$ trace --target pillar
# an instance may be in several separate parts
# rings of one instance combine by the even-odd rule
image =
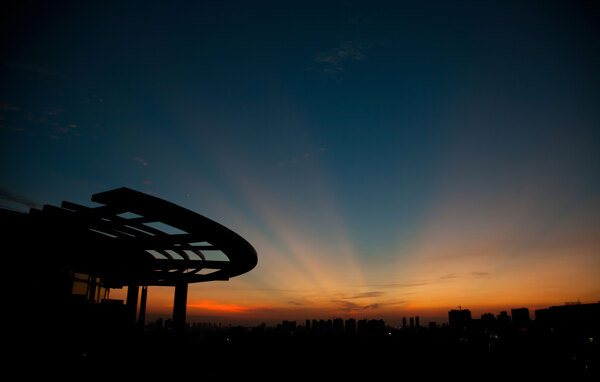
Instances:
[[[140,303],[139,317],[138,321],[139,329],[144,331],[145,323],[146,302],[147,300],[147,289],[148,289],[147,285],[143,285],[142,288]]]
[[[185,330],[186,311],[187,301],[188,283],[184,281],[176,283],[175,290],[174,302],[173,315],[173,327],[176,334],[183,334]]]
[[[128,325],[131,325],[131,328],[135,327],[137,308],[138,299],[139,291],[139,286],[136,284],[132,284],[128,286],[126,305]]]
[[[96,284],[96,279],[93,275],[89,275],[91,276],[88,276],[88,300],[92,302],[96,302],[95,299],[97,285]]]

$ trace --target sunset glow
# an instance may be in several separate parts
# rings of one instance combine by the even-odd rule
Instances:
[[[200,301],[193,301],[188,303],[188,308],[193,310],[192,312],[196,309],[224,312],[238,313],[243,312],[250,310],[257,309],[252,307],[235,305],[225,304],[220,304],[213,301],[207,300]]]

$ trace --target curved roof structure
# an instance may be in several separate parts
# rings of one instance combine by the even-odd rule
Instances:
[[[63,263],[75,272],[85,273],[103,278],[105,284],[110,287],[119,287],[130,284],[174,286],[181,282],[188,283],[228,279],[252,270],[257,265],[257,253],[250,243],[231,230],[201,215],[159,198],[126,188],[120,188],[92,195],[92,201],[102,204],[97,207],[88,207],[64,201],[60,207],[45,205],[42,210],[31,210],[30,214],[38,239],[43,240],[42,250],[56,262]]]

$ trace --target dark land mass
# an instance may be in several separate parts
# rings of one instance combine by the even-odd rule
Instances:
[[[67,320],[53,330],[47,328],[32,332],[21,345],[32,364],[42,365],[45,375],[79,380],[85,376],[103,379],[169,380],[175,378],[196,378],[206,380],[231,380],[241,378],[256,378],[271,380],[285,380],[300,378],[340,380],[344,378],[376,380],[400,380],[406,378],[456,378],[464,380],[509,378],[519,380],[532,377],[537,381],[561,376],[574,380],[595,380],[600,374],[600,340],[597,326],[587,325],[548,326],[541,321],[530,321],[525,325],[505,324],[495,321],[471,320],[467,325],[438,327],[390,328],[381,320],[371,320],[350,329],[331,325],[297,326],[289,321],[275,327],[258,326],[254,327],[203,325],[188,325],[185,333],[176,334],[166,325],[132,329],[101,316],[97,316],[91,327],[89,320]],[[41,370],[34,368],[30,372],[34,373]]]

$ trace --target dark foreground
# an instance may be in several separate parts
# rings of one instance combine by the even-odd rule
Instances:
[[[58,333],[39,332],[39,343],[27,347],[24,353],[31,368],[24,370],[25,374],[43,372],[45,377],[60,377],[64,380],[100,379],[139,380],[170,380],[174,379],[225,380],[256,378],[263,380],[285,380],[303,378],[314,380],[334,380],[366,378],[370,380],[400,380],[406,378],[458,378],[464,380],[510,378],[518,380],[533,378],[537,381],[560,376],[573,380],[598,380],[600,364],[599,338],[575,331],[561,332],[532,328],[502,332],[482,330],[476,331],[459,331],[448,328],[404,330],[386,329],[376,333],[322,334],[295,332],[284,332],[262,328],[230,327],[216,330],[188,330],[187,334],[178,336],[166,331],[124,332],[98,331],[66,335]]]

